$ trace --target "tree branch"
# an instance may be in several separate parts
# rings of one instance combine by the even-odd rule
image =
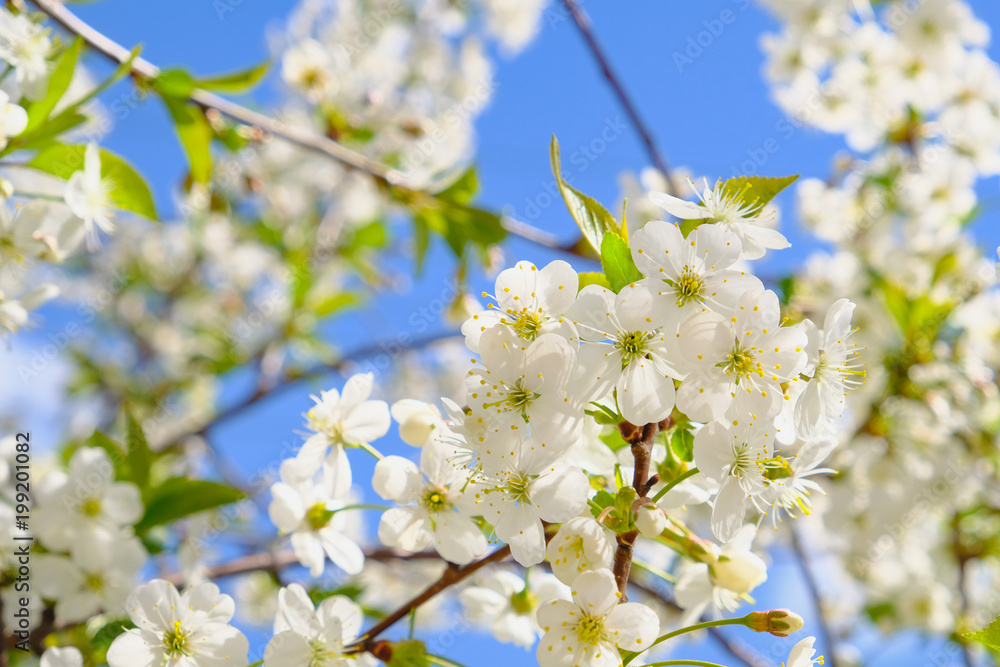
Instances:
[[[632,122],[642,141],[652,163],[664,176],[670,193],[675,195],[679,192],[673,181],[670,166],[655,144],[651,132],[632,101],[620,79],[614,71],[608,58],[594,35],[589,18],[577,5],[575,0],[562,0],[574,21],[593,56],[621,105]]]
[[[414,184],[408,182],[402,173],[367,157],[319,133],[290,126],[276,119],[233,102],[211,92],[195,88],[186,99],[205,110],[211,109],[243,125],[256,128],[310,151],[327,156],[351,168],[365,172],[383,184],[410,194],[419,194],[435,197]],[[64,7],[61,0],[30,0],[43,12],[70,33],[82,37],[89,47],[117,64],[127,63],[131,56],[130,51],[98,31]],[[574,244],[562,244],[553,236],[526,223],[507,218],[500,218],[507,232],[540,246],[583,257]],[[135,78],[153,79],[161,70],[143,57],[132,60],[131,73]]]
[[[632,485],[640,499],[648,496],[649,483],[650,476],[649,471],[653,441],[661,428],[657,422],[640,427],[624,421],[619,427],[623,437],[630,444],[635,464]],[[621,597],[620,602],[627,603],[627,590],[633,554],[633,547],[639,531],[633,530],[616,536],[617,545],[612,568]]]
[[[808,590],[813,600],[817,615],[821,638],[825,647],[826,664],[830,667],[837,667],[838,665],[833,636],[826,617],[823,600],[811,568],[810,561],[800,541],[797,530],[793,524],[789,529],[793,549],[796,554],[799,565]]]
[[[455,566],[450,564],[438,580],[418,595],[390,614],[364,634],[359,640],[347,647],[345,652],[354,652],[371,651],[375,646],[375,638],[411,612],[447,588],[462,581],[486,565],[499,562],[503,560],[510,555],[510,546],[504,546],[482,559],[463,566]]]

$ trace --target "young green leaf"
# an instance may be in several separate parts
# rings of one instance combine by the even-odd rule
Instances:
[[[125,410],[126,428],[126,438],[127,452],[126,456],[129,466],[132,481],[142,489],[148,482],[153,456],[140,424],[130,410]]]
[[[961,634],[963,638],[980,643],[994,650],[1000,651],[1000,616],[987,626],[979,631],[968,633]]]
[[[588,285],[593,284],[599,285],[608,289],[611,289],[610,284],[604,274],[599,272],[582,272],[578,274],[579,280],[578,290],[581,290]]]
[[[270,61],[265,61],[264,63],[245,69],[194,80],[194,86],[206,90],[213,90],[225,92],[244,92],[256,85],[266,74],[270,66]]]
[[[461,176],[445,189],[436,194],[437,198],[461,204],[468,204],[473,198],[478,189],[478,181],[475,168],[470,166]]]
[[[564,181],[561,174],[561,165],[558,142],[554,134],[550,146],[550,157],[552,170],[561,194],[572,216],[580,228],[584,236],[590,243],[596,251],[600,252],[602,247],[602,240],[607,232],[617,235],[622,233],[617,221],[602,205],[592,198],[580,192]]]
[[[151,192],[141,175],[127,162],[121,156],[101,148],[101,174],[114,184],[109,194],[111,199],[119,208],[133,212],[155,221],[157,216]],[[73,172],[83,168],[86,145],[54,143],[40,151],[33,159],[28,162],[28,166],[67,180]]]
[[[211,175],[211,159],[210,144],[213,136],[213,132],[201,108],[179,97],[163,94],[162,98],[174,121],[177,132],[187,156],[192,180],[202,184],[207,183]]]
[[[171,97],[184,99],[190,96],[195,87],[195,82],[192,76],[188,72],[178,69],[162,70],[151,82],[155,89],[165,97]]]
[[[723,184],[723,190],[732,197],[740,197],[744,202],[749,203],[753,202],[761,206],[766,205],[779,193],[798,179],[798,174],[786,177],[770,177],[744,176],[726,180]]]
[[[78,36],[74,41],[61,55],[49,79],[48,91],[43,99],[30,105],[27,110],[28,116],[28,123],[22,134],[26,135],[32,132],[44,123],[68,89],[84,42],[83,38]]]
[[[615,234],[605,234],[601,244],[601,260],[605,275],[612,290],[616,293],[620,292],[626,285],[642,279],[642,275],[636,267],[626,242],[619,236]]]
[[[232,487],[212,481],[191,479],[183,477],[173,477],[150,491],[145,513],[135,528],[136,532],[141,534],[156,526],[162,525],[193,514],[242,500],[247,496],[241,491]]]

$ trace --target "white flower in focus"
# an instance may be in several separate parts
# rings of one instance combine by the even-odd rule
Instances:
[[[559,458],[559,453],[531,438],[524,440],[514,432],[507,432],[491,438],[487,450],[482,453],[482,477],[474,479],[469,488],[482,514],[494,527],[497,536],[510,545],[513,558],[523,566],[536,565],[545,558],[546,543],[542,521],[561,523],[578,516],[586,507],[590,489],[587,477],[580,469]]]
[[[463,324],[462,331],[466,338],[466,346],[474,352],[480,352],[480,339],[483,333],[494,326],[503,325],[511,328],[517,336],[528,341],[533,341],[542,334],[557,333],[573,343],[576,339],[572,325],[563,317],[575,301],[580,279],[574,269],[565,261],[557,260],[539,269],[529,262],[522,261],[498,274],[495,286],[497,306],[474,315]]]
[[[344,655],[344,648],[359,636],[364,614],[361,608],[349,598],[339,595],[326,598],[317,608],[313,604],[304,588],[298,584],[292,584],[278,591],[278,610],[274,623],[274,637],[268,642],[264,655],[264,667],[371,667],[378,663],[374,657],[366,653]]]
[[[179,594],[174,586],[167,581],[156,579],[137,587],[129,596],[124,607],[137,627],[117,636],[108,651],[107,658],[109,667],[161,667],[166,664],[183,665],[187,667],[246,667],[249,645],[247,639],[240,631],[229,625],[235,606],[231,597],[220,593],[216,585],[209,583],[200,584]]]
[[[26,128],[28,120],[27,111],[21,106],[16,104],[10,103],[10,99],[6,92],[0,90],[0,150],[6,147],[9,138],[19,135]]]
[[[770,502],[773,526],[777,527],[783,511],[794,519],[798,511],[810,515],[813,505],[810,495],[814,492],[826,495],[821,486],[809,478],[815,475],[836,473],[834,469],[818,467],[839,443],[834,437],[825,437],[803,444],[796,455],[786,460],[791,470],[791,475],[772,480],[765,493],[765,497]]]
[[[614,546],[605,529],[592,517],[576,517],[564,523],[546,546],[546,554],[554,574],[562,583],[570,585],[582,572],[608,568],[614,553]]]
[[[61,648],[57,647],[51,647],[45,650],[40,659],[40,667],[83,667],[83,658],[80,650],[75,647],[70,646]]]
[[[746,524],[737,534],[734,540],[720,549],[713,545],[714,561],[710,564],[703,562],[684,562],[679,572],[675,592],[676,601],[685,613],[679,623],[681,627],[696,622],[708,608],[717,616],[724,612],[731,613],[739,608],[743,597],[767,579],[766,564],[749,550],[757,529],[751,524]]]
[[[71,548],[81,536],[89,536],[96,528],[115,533],[121,528],[132,525],[140,519],[144,510],[139,489],[134,483],[115,481],[114,468],[106,451],[97,447],[83,447],[74,452],[68,463],[68,474],[61,471],[50,472],[37,486],[34,528],[38,537],[47,548],[55,550],[66,550]]]
[[[752,260],[762,258],[768,249],[783,249],[791,245],[779,231],[758,224],[762,206],[755,201],[747,202],[743,200],[743,192],[736,192],[726,189],[723,182],[719,182],[714,189],[709,189],[706,178],[704,191],[700,194],[692,181],[691,186],[701,201],[701,205],[675,197],[665,193],[650,193],[650,200],[674,216],[682,220],[704,219],[707,223],[720,223],[726,225],[742,241],[742,259]]]
[[[384,457],[376,465],[372,483],[374,491],[384,498],[406,506],[389,509],[383,514],[378,529],[379,540],[385,545],[413,553],[421,551],[431,544],[446,561],[461,565],[467,564],[488,552],[488,542],[467,510],[475,505],[471,493],[462,493],[468,479],[467,470],[456,466],[453,460],[456,453],[453,447],[440,442],[431,442],[422,449],[419,469],[412,461],[398,456]]]
[[[694,421],[708,422],[727,416],[734,420],[773,418],[781,409],[785,398],[781,383],[796,377],[807,361],[805,332],[795,327],[781,327],[781,314],[777,296],[770,290],[753,289],[744,294],[729,318],[708,310],[688,318],[677,334],[677,354],[683,370],[690,369],[677,392],[677,406]]]
[[[473,417],[480,419],[495,433],[524,430],[530,421],[533,436],[543,442],[567,448],[577,440],[582,429],[583,407],[568,391],[569,380],[576,364],[576,346],[557,334],[542,334],[530,343],[517,336],[511,328],[497,325],[483,333],[480,342],[480,353],[485,369],[472,369],[466,379],[468,398]]]
[[[754,287],[763,287],[759,279],[751,274],[731,268],[740,258],[742,247],[738,237],[722,225],[703,224],[697,227],[685,238],[677,224],[660,221],[652,221],[631,236],[631,253],[637,267],[656,287],[662,299],[658,306],[674,311],[672,322],[679,323],[698,312],[708,309],[724,314],[729,314],[743,294]]]
[[[582,667],[617,667],[622,661],[618,649],[639,652],[649,647],[659,634],[659,619],[651,609],[638,603],[619,604],[620,594],[614,577],[609,569],[581,573],[574,581],[572,588],[573,601],[556,600],[540,606],[537,619],[545,632],[537,648],[536,657],[541,667],[568,667],[576,664]]]
[[[808,637],[798,642],[791,650],[787,663],[782,663],[782,667],[812,667],[817,664],[821,665],[824,664],[822,656],[814,659],[815,651],[814,647],[815,637]]]
[[[315,432],[303,445],[286,472],[291,476],[303,479],[310,478],[322,467],[328,484],[336,497],[341,497],[349,491],[352,483],[351,467],[345,448],[363,446],[385,435],[392,424],[388,404],[380,400],[368,400],[373,387],[373,373],[356,374],[348,379],[341,393],[334,389],[321,392],[321,397],[311,396],[316,405],[306,414],[308,428]]]
[[[358,574],[364,567],[364,554],[360,547],[341,530],[345,515],[339,512],[345,505],[325,481],[301,479],[288,471],[294,459],[284,461],[281,467],[281,481],[271,486],[273,499],[269,506],[269,517],[282,534],[290,534],[293,549],[299,562],[310,569],[311,576],[316,577],[323,573],[326,556],[335,564],[349,574]]]
[[[766,461],[771,458],[774,439],[774,426],[770,423],[758,424],[748,419],[727,426],[719,422],[713,422],[700,429],[694,438],[694,458],[699,471],[707,478],[721,486],[715,498],[711,522],[714,535],[722,541],[731,541],[743,525],[748,503],[752,502],[762,513],[767,510],[767,504],[763,496],[767,482],[765,476]]]
[[[809,337],[806,349],[809,361],[805,374],[812,376],[798,398],[795,408],[795,431],[800,438],[807,439],[831,432],[835,429],[835,420],[840,417],[845,407],[846,396],[864,380],[866,363],[860,359],[861,354],[856,345],[848,345],[848,339],[855,330],[851,328],[851,317],[856,305],[847,299],[841,299],[830,306],[821,331],[808,319],[801,324]]]
[[[401,438],[406,444],[416,447],[422,447],[430,441],[436,433],[444,424],[440,411],[434,405],[413,399],[403,399],[394,403],[390,409],[392,417],[399,425],[399,433]]]
[[[485,576],[474,585],[466,587],[459,595],[463,608],[470,619],[489,627],[492,634],[499,642],[510,643],[528,648],[541,636],[542,630],[536,619],[536,611],[539,605],[555,599],[569,599],[569,589],[550,574],[533,572],[526,578],[508,570],[498,569]]]
[[[671,361],[663,328],[670,322],[671,310],[656,306],[656,288],[650,284],[627,285],[619,294],[598,285],[588,285],[581,291],[570,313],[584,342],[578,354],[577,382],[573,383],[584,400],[602,398],[613,386],[617,392],[617,402],[625,419],[636,425],[658,422],[669,415],[674,405],[674,377],[678,375]]]
[[[0,61],[4,61],[14,68],[15,77],[23,95],[34,102],[43,99],[47,93],[50,64],[47,59],[52,47],[49,31],[31,20],[26,13],[13,14],[5,8],[0,7]]]
[[[101,159],[98,146],[92,142],[85,150],[84,167],[71,175],[67,183],[65,193],[65,201],[71,212],[82,221],[89,250],[99,246],[98,229],[110,235],[114,230],[110,209],[114,207],[110,194],[114,186],[113,180],[101,177]]]

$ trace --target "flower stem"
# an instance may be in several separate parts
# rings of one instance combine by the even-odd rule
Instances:
[[[386,458],[380,452],[371,445],[367,443],[360,443],[358,446],[365,451],[372,455],[375,459],[380,460]]]
[[[725,667],[718,663],[688,659],[681,659],[677,660],[671,660],[655,662],[644,666],[645,667],[665,667],[677,665],[687,665],[697,667]]]
[[[727,625],[746,625],[749,619],[749,614],[743,617],[731,619],[722,619],[700,623],[679,629],[661,636],[642,651],[633,654],[629,656],[623,661],[623,665],[627,665],[639,655],[660,643],[680,635],[703,629]],[[716,663],[703,663],[696,661],[684,661],[674,662],[668,661],[664,663],[654,663],[658,665],[683,664],[702,665],[713,665]],[[652,665],[648,665],[644,667],[652,667]]]
[[[64,202],[64,198],[60,196],[42,193],[37,193],[18,190],[14,190],[11,196],[18,197],[22,197],[43,200],[58,202]]]
[[[669,482],[653,496],[652,501],[656,502],[677,485],[701,471],[696,467],[695,467]]]

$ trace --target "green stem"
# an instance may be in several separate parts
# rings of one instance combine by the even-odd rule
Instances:
[[[371,445],[367,443],[359,443],[359,447],[370,454],[377,460],[381,460],[385,458],[380,452]]]
[[[375,504],[356,504],[345,506],[334,511],[339,512],[351,510],[373,510],[386,511],[392,508],[390,506]]]
[[[260,660],[250,664],[248,667],[258,667],[262,665],[263,665],[263,660]]]
[[[668,492],[680,483],[700,472],[697,467],[696,467],[689,470],[680,476],[670,481],[659,491],[655,495],[652,499],[654,503],[656,502]]]
[[[623,664],[627,665],[636,657],[642,653],[663,642],[680,635],[703,629],[727,625],[746,625],[750,617],[749,614],[743,617],[731,619],[722,619],[711,621],[701,623],[679,629],[661,636],[643,650],[628,657]],[[682,661],[678,663],[656,663],[659,664],[700,664],[696,662],[686,661]],[[711,665],[714,663],[700,663]]]
[[[13,190],[12,196],[59,202],[64,202],[64,198],[60,196],[41,193],[36,193],[18,190]]]
[[[634,565],[643,570],[661,578],[671,583],[676,583],[676,578],[663,570],[641,560],[633,558],[633,565]]]
[[[0,74],[0,82],[2,82],[14,69],[13,65],[8,64],[6,69]]]
[[[460,663],[444,657],[428,653],[426,657],[430,663],[444,667],[466,667]]]

